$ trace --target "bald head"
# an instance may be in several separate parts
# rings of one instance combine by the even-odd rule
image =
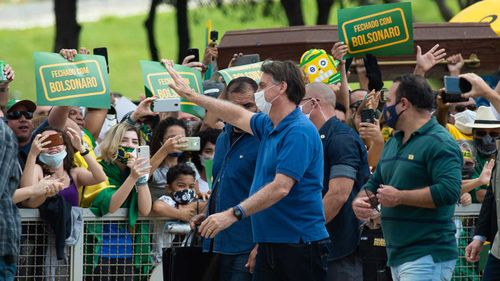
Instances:
[[[335,108],[336,101],[336,97],[334,91],[329,87],[326,84],[318,82],[314,82],[306,85],[306,93],[305,98],[314,98],[318,100],[320,104],[330,106],[333,108]]]

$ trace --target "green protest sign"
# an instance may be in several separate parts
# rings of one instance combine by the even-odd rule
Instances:
[[[105,60],[103,56],[85,55],[77,55],[71,63],[59,54],[42,52],[34,52],[37,101],[37,105],[66,106],[81,106],[95,108],[110,108],[110,97],[109,80]]]
[[[245,76],[251,78],[257,82],[257,84],[260,80],[262,74],[261,69],[260,71],[263,62],[260,62],[256,63],[229,68],[222,70],[218,71],[218,72],[223,78],[227,85],[232,80],[239,77]]]
[[[206,179],[209,186],[210,190],[212,190],[213,180],[213,159],[206,159],[204,163]]]
[[[392,56],[396,55],[413,54],[413,31],[411,5],[409,2],[377,5],[371,5],[345,9],[340,10],[338,14],[339,36],[339,40],[345,42],[348,47],[348,57],[352,57],[361,56],[368,53],[381,56],[388,55]]]
[[[159,99],[179,98],[178,94],[168,86],[173,80],[166,70],[165,66],[159,62],[147,61],[140,61],[146,93],[147,97],[155,96]],[[203,94],[203,89],[201,75],[200,71],[184,66],[175,64],[173,67],[179,74],[197,94]],[[193,103],[181,98],[180,111],[194,115],[200,118],[204,118],[205,114],[205,109]]]

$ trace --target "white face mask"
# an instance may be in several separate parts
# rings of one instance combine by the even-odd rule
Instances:
[[[213,155],[209,156],[211,155],[206,155],[202,154],[198,157],[200,157],[200,161],[202,166],[205,167],[205,161],[208,160],[213,160]]]
[[[305,116],[308,119],[310,119],[310,114],[311,116],[312,111],[314,111],[314,108],[312,108],[310,112],[306,114],[306,113],[303,112],[303,109],[304,105],[305,105],[311,101],[310,99],[309,101],[308,101],[303,104],[298,106],[301,111]]]
[[[265,100],[265,91],[277,85],[273,85],[265,89],[259,91],[254,94],[256,105],[258,109],[262,112],[266,114],[269,114],[272,106],[272,103],[281,95],[276,96],[273,100],[269,102]]]

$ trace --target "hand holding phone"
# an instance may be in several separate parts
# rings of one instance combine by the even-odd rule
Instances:
[[[188,62],[199,62],[199,50],[196,48],[189,48],[186,52],[186,57],[192,55],[195,57]]]
[[[468,98],[462,98],[461,94],[471,91],[472,85],[466,79],[453,76],[444,76],[445,92],[442,96],[443,103],[452,103],[463,102],[468,101]]]
[[[185,148],[182,149],[185,151],[199,151],[200,149],[200,138],[198,137],[185,137],[184,139],[188,140],[187,141]]]
[[[167,99],[158,99],[153,101],[152,106],[152,111],[155,112],[176,112],[180,111],[180,98],[169,98]]]
[[[214,30],[210,32],[210,39],[212,42],[216,42],[218,39],[218,31]]]
[[[232,66],[232,67],[239,66],[256,63],[260,61],[260,55],[258,54],[250,54],[246,55],[239,56],[233,61]]]
[[[374,124],[375,122],[375,113],[374,109],[363,109],[361,112],[361,122],[364,123],[370,123]]]
[[[145,146],[141,146],[137,147],[137,159],[139,159],[146,160],[143,167],[148,167],[150,164],[150,147],[146,145]],[[146,177],[146,182],[149,178],[149,174],[148,174],[144,177]]]

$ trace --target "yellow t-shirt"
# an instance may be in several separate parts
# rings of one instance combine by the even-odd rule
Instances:
[[[84,186],[86,187],[80,186],[78,187],[79,199],[79,206],[86,208],[90,206],[93,200],[97,195],[101,191],[109,186],[108,180],[104,182],[90,186]],[[82,141],[85,148],[89,150],[89,155],[95,159],[97,158],[94,152],[94,142],[92,137],[87,130],[83,130],[84,134],[82,136]],[[80,152],[76,152],[74,155],[74,163],[77,167],[81,167],[88,170],[88,165],[84,159],[80,154]]]
[[[448,123],[446,127],[448,131],[452,136],[455,140],[473,140],[473,137],[470,135],[464,134],[453,125]]]

